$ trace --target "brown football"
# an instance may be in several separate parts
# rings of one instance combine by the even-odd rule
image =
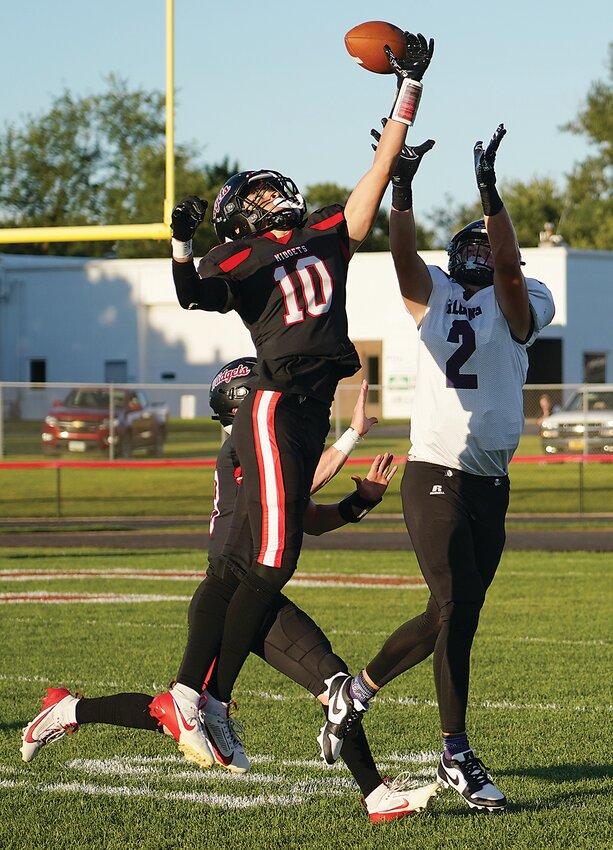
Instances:
[[[364,68],[375,73],[384,74],[393,73],[383,47],[387,44],[400,60],[406,57],[406,42],[403,30],[390,23],[379,21],[371,21],[354,26],[345,36],[345,45],[348,52],[356,62]]]

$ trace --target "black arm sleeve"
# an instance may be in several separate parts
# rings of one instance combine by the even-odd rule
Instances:
[[[173,279],[179,303],[185,309],[198,309],[223,313],[228,312],[233,307],[233,298],[227,283],[222,277],[200,278],[192,262],[180,263],[173,259],[172,264]]]

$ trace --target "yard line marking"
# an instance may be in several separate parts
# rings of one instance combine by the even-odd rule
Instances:
[[[481,702],[469,701],[470,708],[479,708],[523,711],[530,710],[561,712],[596,713],[613,711],[613,705],[562,705],[558,703],[516,703],[504,700],[498,701],[486,700]],[[90,689],[127,689],[145,692],[157,693],[167,686],[158,683],[146,684],[135,682],[121,683],[96,680],[78,679],[78,687]],[[245,689],[237,689],[238,697],[246,696],[267,701],[291,702],[314,701],[313,696],[306,693],[283,694],[259,690]],[[429,698],[405,697],[388,697],[380,695],[373,701],[372,708],[376,709],[378,705],[385,704],[418,707],[438,707],[437,701]],[[39,675],[26,676],[15,674],[0,674],[0,681],[42,683],[46,685],[57,680],[57,676],[51,677]]]
[[[90,796],[133,797],[160,799],[177,802],[197,803],[224,809],[244,809],[262,806],[288,807],[304,803],[304,796],[300,794],[292,795],[260,795],[252,797],[244,797],[207,792],[198,792],[164,791],[148,787],[104,786],[81,782],[42,783],[29,780],[8,780],[0,780],[0,788],[7,789],[24,788],[41,793],[71,793]]]
[[[107,594],[85,593],[74,593],[70,592],[59,594],[55,594],[45,591],[32,591],[34,592],[20,594],[16,593],[0,593],[0,604],[30,603],[51,604],[84,603],[107,604],[156,602],[187,602],[191,601],[191,596],[182,596],[142,594],[127,594],[111,593]]]
[[[611,641],[599,639],[572,640],[544,638],[525,636],[516,638],[514,639],[520,642],[529,642],[551,644],[556,645],[560,644],[565,645],[588,646],[607,646],[611,644]],[[513,638],[508,639],[513,641]]]
[[[173,780],[196,779],[203,778],[203,771],[199,768],[189,766],[183,758],[177,760],[183,769],[168,773],[164,767],[164,763],[154,763],[150,761],[139,763],[134,760],[128,761],[121,757],[112,757],[107,759],[74,759],[65,763],[68,768],[90,774],[129,777],[160,777]],[[240,778],[242,782],[251,783],[271,784],[283,782],[285,778],[278,774],[266,774],[250,772],[240,775],[231,773],[227,771],[215,771],[212,777],[217,781],[235,781]]]
[[[83,568],[76,570],[47,571],[37,570],[0,570],[0,581],[21,582],[40,580],[44,581],[57,580],[98,578],[105,579],[115,579],[119,577],[130,580],[157,580],[180,581],[205,578],[203,571],[151,570],[138,570],[122,568],[108,569]],[[319,574],[297,573],[291,578],[291,583],[307,587],[331,586],[381,588],[395,587],[412,588],[423,588],[426,584],[421,576],[414,576],[367,574],[354,575],[344,574]]]

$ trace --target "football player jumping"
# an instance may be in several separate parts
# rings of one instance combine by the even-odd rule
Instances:
[[[279,594],[295,570],[302,543],[304,510],[329,426],[330,406],[340,379],[355,374],[361,364],[348,334],[345,300],[348,262],[370,231],[404,143],[409,121],[390,119],[384,129],[372,165],[353,190],[344,208],[335,204],[307,215],[304,201],[293,181],[273,170],[244,171],[227,181],[214,203],[212,218],[220,243],[200,261],[197,272],[192,257],[192,236],[205,215],[206,203],[192,196],[176,206],[172,216],[172,271],[178,298],[181,307],[223,313],[235,310],[249,329],[257,352],[257,383],[238,411],[232,432],[243,478],[222,558],[228,566],[223,585],[210,594],[205,630],[194,652],[188,644],[173,696],[194,707],[200,698],[199,687],[214,659],[218,658],[217,685],[221,701],[229,703],[237,676],[266,617],[277,606]],[[405,80],[421,80],[432,58],[434,43],[406,32],[407,54],[401,61],[390,55],[390,64],[400,84],[396,97],[401,99]],[[230,568],[246,534],[252,545],[248,570],[239,577]],[[343,503],[343,519],[356,522],[363,509],[358,495]]]
[[[527,348],[554,316],[553,296],[541,281],[524,277],[514,226],[496,188],[495,156],[506,129],[500,124],[486,148],[478,141],[474,148],[474,166],[485,218],[469,224],[453,236],[449,248],[449,275],[436,266],[426,266],[417,253],[411,182],[425,153],[433,147],[433,140],[403,151],[394,175],[390,233],[391,248],[404,305],[418,326],[419,340],[416,386],[411,419],[411,446],[401,485],[404,516],[419,564],[431,593],[425,612],[398,627],[362,672],[342,688],[348,696],[346,714],[353,712],[357,701],[364,705],[381,687],[434,652],[434,675],[444,746],[436,774],[442,784],[457,791],[472,809],[503,810],[507,801],[468,742],[466,729],[470,652],[486,592],[495,575],[505,542],[505,518],[509,500],[508,466],[523,431],[523,390],[528,364]],[[325,741],[329,722],[321,733]]]
[[[186,759],[204,768],[215,763],[233,772],[242,773],[250,768],[241,741],[241,726],[231,714],[234,706],[218,699],[215,665],[199,702],[207,711],[182,706],[172,690],[155,698],[145,693],[120,693],[91,699],[72,694],[65,688],[49,688],[40,712],[24,730],[21,750],[24,761],[33,760],[44,746],[85,725],[94,723],[161,731],[175,738]],[[251,649],[258,656],[309,691],[325,705],[325,678],[341,673],[348,678],[345,662],[334,653],[326,636],[306,613],[281,594]],[[397,819],[422,810],[438,789],[437,783],[419,787],[402,775],[389,784],[376,769],[362,725],[356,723],[343,740],[341,755],[361,790],[363,804],[372,822]],[[214,507],[211,519],[207,575],[197,589],[188,610],[191,645],[198,646],[198,630],[206,629],[206,598],[217,582],[223,584],[227,568],[221,556],[242,477],[239,463],[231,436],[224,443],[216,462]],[[256,383],[254,358],[244,357],[225,365],[211,383],[210,406],[230,436],[236,411]],[[368,385],[364,381],[353,412],[350,428],[323,453],[313,481],[313,492],[340,471],[356,443],[377,420],[366,415],[365,407]],[[395,471],[390,454],[377,455],[365,480],[353,475],[365,514],[380,501]],[[309,500],[305,513],[305,532],[320,534],[346,524],[338,504],[322,505]],[[242,572],[249,568],[251,548],[247,534],[231,568]]]

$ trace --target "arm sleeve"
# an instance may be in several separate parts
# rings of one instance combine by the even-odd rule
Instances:
[[[210,277],[203,280],[197,273],[193,262],[185,263],[178,263],[173,258],[172,265],[173,279],[179,303],[185,309],[189,310],[198,309],[207,311],[225,313],[232,309],[234,300],[227,283],[222,277]]]

